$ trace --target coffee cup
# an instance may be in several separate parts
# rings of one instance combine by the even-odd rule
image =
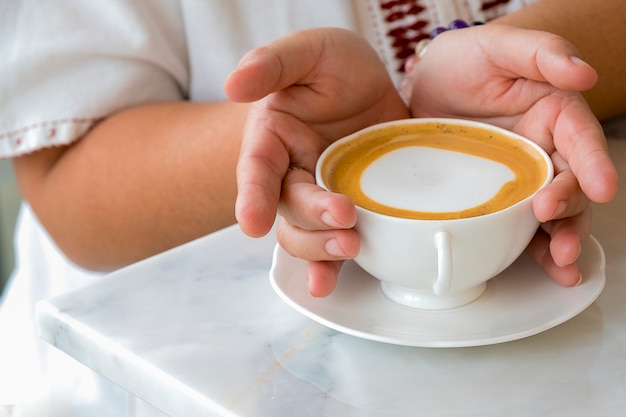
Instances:
[[[482,294],[488,281],[515,261],[531,240],[539,224],[534,215],[531,202],[534,195],[553,179],[553,166],[550,158],[542,148],[528,139],[496,126],[468,120],[424,118],[401,120],[374,125],[336,141],[323,152],[316,166],[317,184],[327,190],[344,194],[353,200],[357,211],[356,229],[360,238],[360,251],[354,262],[380,281],[382,291],[389,299],[409,307],[424,309],[443,309],[454,308],[472,302]]]

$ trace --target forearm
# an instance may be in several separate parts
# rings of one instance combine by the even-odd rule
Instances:
[[[72,146],[65,148],[48,149],[16,159],[14,163],[17,177],[24,196],[59,247],[75,262],[90,269],[109,270],[128,264],[234,223],[234,202],[236,194],[235,167],[238,156],[242,126],[248,106],[229,103],[201,104],[180,102],[147,105],[123,111],[101,122],[83,138]]]
[[[626,79],[622,76],[626,71],[626,43],[622,40],[626,38],[626,27],[623,20],[626,15],[626,2],[622,0],[589,1],[585,0],[543,0],[495,21],[521,27],[548,31],[564,37],[574,44],[580,52],[582,58],[594,67],[600,76],[595,88],[583,93],[591,108],[599,119],[604,120],[626,112]]]

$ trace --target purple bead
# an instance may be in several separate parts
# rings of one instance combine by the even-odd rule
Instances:
[[[448,30],[447,28],[441,27],[436,27],[431,33],[431,39],[433,39],[440,34]]]
[[[449,25],[449,28],[450,30],[466,28],[468,27],[468,25],[464,20],[460,19],[455,19],[457,20],[453,20]]]

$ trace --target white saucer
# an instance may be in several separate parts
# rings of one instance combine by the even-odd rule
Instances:
[[[447,310],[420,310],[404,307],[388,299],[380,289],[380,281],[374,278],[351,261],[345,263],[341,271],[335,291],[327,298],[314,298],[308,293],[305,272],[305,262],[286,253],[280,246],[276,245],[270,276],[271,284],[279,296],[289,305],[301,313],[322,324],[338,331],[366,339],[401,345],[427,347],[460,347],[486,345],[510,341],[534,335],[556,326],[572,318],[587,308],[600,295],[605,283],[605,261],[603,249],[596,239],[591,237],[584,245],[579,262],[584,279],[579,286],[567,288],[557,285],[528,255],[523,254],[512,266],[488,282],[487,289],[479,299],[465,306]]]

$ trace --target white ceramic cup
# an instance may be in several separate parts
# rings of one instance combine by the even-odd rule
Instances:
[[[535,233],[539,224],[534,215],[531,203],[533,196],[553,179],[553,168],[550,157],[534,142],[501,128],[472,121],[452,119],[407,119],[371,126],[337,141],[325,150],[317,163],[316,174],[318,184],[327,190],[336,191],[329,186],[329,172],[333,170],[333,158],[340,157],[346,144],[386,134],[405,136],[414,134],[427,125],[431,129],[436,126],[437,133],[448,143],[455,141],[468,129],[475,135],[481,136],[484,143],[504,137],[517,143],[531,153],[541,167],[540,180],[534,190],[520,201],[496,211],[471,217],[447,219],[414,219],[376,212],[357,205],[357,223],[355,227],[360,237],[360,251],[355,260],[362,268],[381,281],[381,289],[390,299],[406,306],[423,309],[442,309],[458,307],[473,301],[483,293],[487,281],[505,269],[519,257]],[[434,212],[462,209],[490,196],[512,178],[501,173],[510,169],[503,163],[451,150],[417,146],[401,147],[386,154],[384,143],[372,147],[381,150],[384,157],[379,157],[360,174],[360,184],[368,198],[392,206],[402,206],[410,210]],[[477,141],[476,148],[483,145]]]

